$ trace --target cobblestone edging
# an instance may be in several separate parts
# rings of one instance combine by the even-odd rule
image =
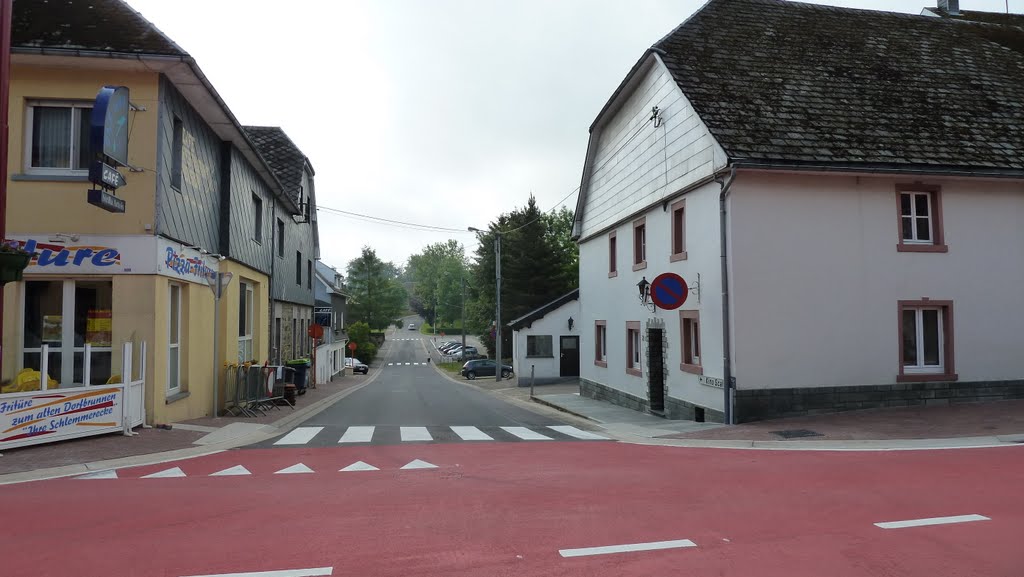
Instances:
[[[776,418],[885,407],[930,406],[1016,399],[1024,399],[1024,380],[1006,381],[901,383],[886,385],[845,386],[836,387],[767,389],[736,389],[735,394],[737,423]]]

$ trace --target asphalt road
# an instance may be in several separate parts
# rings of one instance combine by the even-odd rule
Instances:
[[[579,429],[571,429],[569,434],[552,426],[565,426],[565,422],[511,404],[470,385],[455,383],[441,375],[428,361],[429,336],[404,329],[388,335],[387,348],[370,367],[371,376],[378,373],[370,384],[282,435],[253,447],[328,447],[342,443],[393,444],[407,442],[531,441],[542,440],[579,440]]]

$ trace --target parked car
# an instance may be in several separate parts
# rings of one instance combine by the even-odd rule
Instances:
[[[454,350],[461,347],[461,345],[457,343],[451,343],[449,344],[442,345],[439,349],[442,353],[446,354],[450,354],[450,351]]]
[[[476,358],[479,354],[477,348],[473,346],[466,346],[458,351],[457,356],[468,359]]]
[[[495,376],[497,363],[493,360],[487,359],[468,360],[462,368],[461,373],[465,378],[472,380],[479,376]],[[502,378],[508,378],[513,374],[512,367],[508,365],[502,365]]]
[[[345,366],[351,369],[355,373],[368,374],[368,366],[357,359],[350,357],[345,357]]]

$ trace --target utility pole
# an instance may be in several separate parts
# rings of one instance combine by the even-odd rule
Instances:
[[[502,341],[501,308],[501,231],[495,231],[496,235],[495,247],[496,261],[496,329],[495,338],[496,344],[495,348],[496,354],[496,382],[501,381],[503,369],[502,358]]]
[[[462,349],[464,352],[466,345],[466,336],[465,313],[465,279],[464,274],[461,279],[462,297],[461,323],[462,335]]]

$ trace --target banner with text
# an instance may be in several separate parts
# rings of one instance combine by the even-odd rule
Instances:
[[[16,447],[103,433],[121,431],[123,427],[123,387],[118,384],[98,387],[82,387],[0,395],[0,450]]]

